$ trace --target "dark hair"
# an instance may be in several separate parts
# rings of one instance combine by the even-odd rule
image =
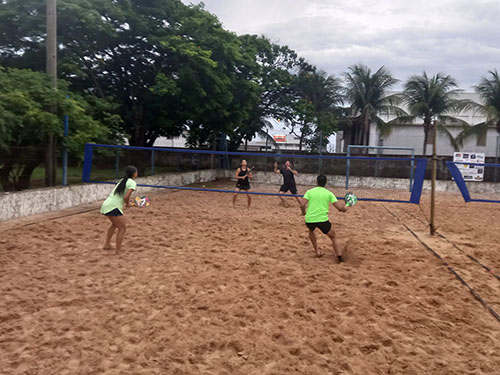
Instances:
[[[125,168],[125,175],[116,188],[114,192],[114,194],[116,194],[123,195],[125,191],[127,180],[133,176],[137,171],[137,167],[130,165]]]
[[[327,179],[325,175],[319,175],[317,178],[317,185],[323,187],[326,185]]]

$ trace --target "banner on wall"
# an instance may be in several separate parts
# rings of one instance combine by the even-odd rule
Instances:
[[[456,152],[455,151],[453,161],[466,164],[456,164],[457,168],[460,170],[465,181],[483,181],[484,175],[484,167],[466,163],[485,163],[485,153]]]
[[[275,142],[286,142],[286,135],[274,135],[273,138]]]

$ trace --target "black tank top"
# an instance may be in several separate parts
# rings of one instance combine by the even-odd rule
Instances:
[[[249,186],[249,181],[248,177],[244,179],[239,179],[237,183],[237,185],[244,186]],[[239,171],[238,176],[242,177],[247,175],[248,173],[248,168],[244,170],[240,168],[240,173]]]

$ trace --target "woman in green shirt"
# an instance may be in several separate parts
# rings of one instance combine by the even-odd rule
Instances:
[[[125,170],[125,176],[118,182],[113,190],[107,198],[102,204],[100,212],[106,216],[112,222],[107,232],[104,248],[106,250],[112,250],[111,243],[110,243],[115,230],[118,229],[116,237],[116,254],[120,254],[122,243],[126,229],[126,223],[123,214],[124,205],[129,208],[130,197],[132,193],[136,188],[136,182],[134,181],[137,177],[137,169],[133,166],[127,166]]]

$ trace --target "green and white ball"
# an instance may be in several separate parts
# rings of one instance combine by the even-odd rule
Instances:
[[[344,198],[346,206],[352,206],[356,204],[357,202],[357,197],[352,192],[348,192],[345,196]]]

